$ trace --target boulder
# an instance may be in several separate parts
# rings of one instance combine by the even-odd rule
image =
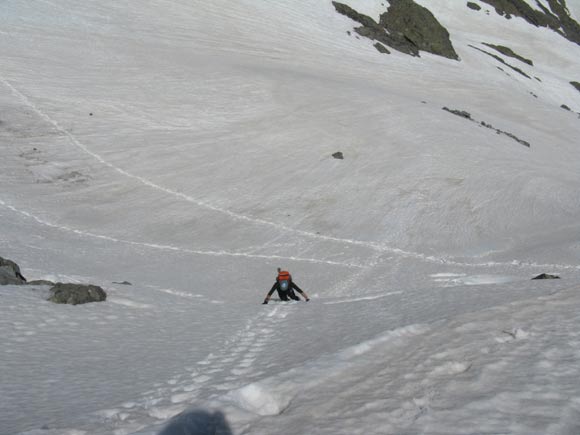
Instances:
[[[532,280],[549,279],[560,279],[560,277],[559,276],[550,274],[543,273],[533,278],[532,279]]]
[[[504,55],[518,60],[531,66],[533,66],[533,61],[522,56],[516,53],[510,48],[505,46],[492,44],[483,42],[483,44],[491,48]]]
[[[467,7],[471,8],[470,9],[478,11],[481,10],[481,6],[473,2],[467,2]]]
[[[73,305],[105,301],[107,296],[105,292],[101,287],[93,285],[75,284],[68,284],[58,283],[50,289],[50,296],[48,300],[55,303],[64,304],[71,304]]]
[[[338,159],[342,159],[340,160],[344,159],[344,156],[342,152],[339,151],[332,154],[332,156],[333,158]]]
[[[14,262],[10,260],[0,257],[0,285],[19,285],[26,284],[26,280],[21,274],[19,266]]]

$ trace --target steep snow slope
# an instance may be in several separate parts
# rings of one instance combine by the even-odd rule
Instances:
[[[279,233],[277,226],[307,232],[305,239],[324,242],[324,236],[365,241],[418,252],[471,253],[473,246],[485,245],[497,250],[511,249],[527,239],[549,236],[545,217],[556,227],[574,225],[578,209],[575,134],[578,130],[577,117],[558,108],[561,103],[580,111],[579,97],[567,82],[572,80],[580,49],[547,29],[536,29],[523,21],[466,12],[450,26],[451,3],[440,2],[433,10],[450,29],[462,63],[427,57],[420,59],[371,55],[370,43],[349,39],[342,31],[353,24],[326,5],[308,9],[298,3],[289,11],[280,6],[242,2],[235,6],[215,3],[190,10],[178,4],[144,6],[138,10],[116,11],[101,3],[95,11],[75,14],[75,4],[58,3],[70,12],[63,15],[48,2],[33,12],[43,18],[21,39],[16,31],[7,34],[4,93],[16,104],[27,106],[36,116],[36,123],[60,136],[52,144],[78,162],[78,168],[60,167],[48,144],[35,156],[48,164],[30,164],[30,182],[62,180],[76,183],[64,215],[51,219],[84,230],[92,230],[83,197],[113,178],[145,193],[114,191],[117,200],[89,212],[104,234],[135,239],[152,223],[165,236],[160,241],[215,248],[216,230],[193,224],[223,219],[223,226],[237,220],[257,246]],[[491,59],[467,46],[484,41],[503,43],[509,40],[515,50],[537,62],[530,74],[539,76],[542,82],[500,73]],[[531,142],[531,151],[508,139],[439,111],[443,105],[470,111],[476,118]],[[4,27],[18,26],[17,17],[29,17],[25,6],[14,6]],[[144,209],[124,206],[145,199],[148,219],[136,218]],[[328,155],[339,149],[346,153],[347,160],[335,163]],[[542,42],[544,52],[529,46],[530,34]],[[18,123],[15,113],[6,113],[4,124]],[[63,21],[57,27],[49,20],[52,13]],[[240,248],[232,238],[226,238],[229,248]],[[90,175],[92,183],[78,183]],[[46,39],[47,29],[57,35]],[[44,71],[35,70],[40,61]]]
[[[580,276],[578,144],[579,115],[559,108],[562,103],[580,112],[580,94],[567,82],[579,80],[580,48],[547,29],[537,29],[522,21],[473,11],[454,1],[422,1],[448,29],[461,63],[424,54],[419,58],[377,52],[370,41],[347,35],[357,23],[336,13],[331,2],[184,1],[132,3],[55,1],[3,2],[0,6],[0,150],[1,255],[17,260],[28,278],[52,277],[102,283],[114,294],[109,304],[76,309],[43,304],[36,293],[3,288],[2,345],[6,356],[1,385],[11,392],[0,417],[7,434],[36,429],[78,428],[93,433],[128,433],[167,418],[194,404],[206,404],[228,392],[292,368],[307,371],[310,363],[393,329],[432,322],[556,290]],[[314,299],[310,306],[259,307],[277,265],[289,268]],[[480,43],[504,44],[534,61],[534,67],[505,59],[539,80],[521,76],[470,45],[491,51]],[[442,106],[469,111],[472,117],[530,142],[530,149],[507,137],[441,110]],[[544,270],[566,274],[566,283],[531,286],[525,279]],[[378,2],[365,2],[364,13],[377,14],[385,8]],[[110,284],[126,279],[135,284],[130,289]],[[234,430],[241,431],[248,417],[243,415]],[[331,159],[331,153],[341,150],[345,160]]]

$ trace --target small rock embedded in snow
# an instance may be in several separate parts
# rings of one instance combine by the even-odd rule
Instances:
[[[332,158],[333,157],[336,159],[344,159],[343,153],[341,152],[336,152],[332,154]]]
[[[506,330],[502,331],[502,332],[508,336],[504,336],[496,339],[496,341],[501,342],[499,343],[504,343],[508,341],[515,340],[525,339],[529,337],[530,333],[519,328],[515,328],[512,330]]]
[[[532,278],[532,280],[549,279],[560,279],[560,277],[556,275],[543,273],[542,274],[535,276],[537,277]]]

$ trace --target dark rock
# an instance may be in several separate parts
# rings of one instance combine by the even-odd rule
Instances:
[[[54,286],[55,284],[55,283],[50,281],[44,280],[32,280],[34,281],[29,281],[28,280],[27,285],[35,285],[39,286],[41,285],[50,286]]]
[[[572,110],[567,106],[568,105],[563,104],[560,106],[560,107],[565,110],[570,111]]]
[[[560,277],[556,275],[546,274],[547,273],[543,273],[533,278],[532,279],[532,280],[549,279],[560,279]]]
[[[447,107],[443,107],[442,110],[444,110],[458,116],[471,120],[471,114],[468,112],[460,110],[450,109]]]
[[[418,52],[417,48],[406,43],[402,43],[395,37],[393,37],[387,33],[385,28],[380,25],[370,17],[359,13],[347,5],[334,1],[332,2],[337,12],[348,17],[362,25],[361,27],[355,28],[355,32],[362,36],[372,40],[376,40],[401,52],[415,56],[418,56]]]
[[[511,65],[506,62],[500,57],[472,45],[468,46],[479,51],[497,60],[503,64],[527,78],[531,80],[531,77],[520,69]]]
[[[415,47],[420,51],[425,51],[451,59],[458,60],[459,58],[452,45],[449,34],[446,28],[442,26],[432,13],[424,7],[419,5],[412,0],[391,0],[390,5],[386,13],[382,14],[380,18],[380,24],[388,31],[390,35],[396,35],[401,43],[408,44]]]
[[[359,22],[361,24],[365,27],[369,27],[371,28],[379,25],[374,20],[369,17],[359,13],[355,10],[348,6],[348,5],[333,1],[333,5],[334,5],[337,12],[350,18],[355,21]]]
[[[480,7],[477,3],[471,2],[467,2],[467,7],[473,10],[479,11],[480,9],[481,11],[481,5]]]
[[[55,303],[64,304],[70,304],[74,305],[95,302],[105,301],[107,296],[104,290],[98,286],[78,284],[68,284],[58,283],[50,289],[50,296],[48,300]]]
[[[576,91],[577,89],[580,93],[580,83],[575,81],[571,81],[570,84],[576,88]]]
[[[547,0],[550,9],[546,8],[540,1],[535,2],[541,10],[535,10],[524,0],[480,0],[493,6],[498,14],[507,17],[514,16],[521,17],[529,23],[537,27],[547,27],[553,30],[570,41],[580,45],[580,25],[570,15],[565,0]]]
[[[386,54],[390,54],[390,51],[382,44],[378,42],[374,44],[374,47],[381,53]]]
[[[26,280],[21,274],[19,266],[14,262],[10,260],[0,257],[0,285],[19,285],[26,284]]]
[[[529,148],[531,147],[530,143],[526,141],[521,139],[514,135],[514,134],[497,129],[496,129],[498,134],[503,134],[521,144]]]
[[[511,133],[503,131],[494,127],[490,124],[483,121],[479,122],[480,127],[481,126],[495,131],[498,135],[502,134],[505,135],[519,143],[529,148],[531,147],[530,143],[521,139],[520,139]],[[448,107],[443,107],[442,110],[446,111],[455,115],[466,119],[472,122],[477,122],[476,120],[472,119],[471,114],[465,111],[453,109],[449,109]]]
[[[494,7],[497,13],[503,16],[510,15],[521,17],[534,26],[547,27],[557,26],[557,17],[554,16],[547,11],[539,11],[534,9],[524,0],[480,0]]]
[[[552,11],[559,19],[559,24],[560,28],[555,29],[558,33],[562,32],[565,37],[572,42],[580,45],[580,24],[573,19],[570,15],[565,0],[547,0]]]
[[[533,66],[533,61],[529,59],[523,57],[517,54],[511,49],[508,47],[503,46],[499,45],[495,45],[487,43],[482,43],[485,45],[493,49],[506,56],[514,58],[519,60],[531,66]]]
[[[122,281],[124,282],[113,282],[113,284],[126,285],[132,285],[131,283],[127,281]]]
[[[359,35],[379,42],[398,51],[414,56],[419,56],[420,50],[429,52],[455,60],[459,59],[451,43],[448,32],[436,19],[430,11],[411,0],[391,0],[388,10],[380,16],[379,24],[370,17],[361,14],[347,5],[334,1],[333,4],[337,12],[348,17],[362,25],[354,30]]]
[[[341,152],[336,152],[332,154],[332,158],[333,157],[336,159],[344,159],[343,153]]]

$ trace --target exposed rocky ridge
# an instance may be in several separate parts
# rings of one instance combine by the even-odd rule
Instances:
[[[508,18],[514,16],[521,17],[531,24],[538,27],[548,27],[555,31],[572,42],[580,45],[580,25],[571,17],[567,8],[565,0],[547,0],[551,10],[549,10],[539,2],[535,2],[541,10],[536,10],[523,0],[480,0],[494,7],[497,13]]]
[[[513,50],[508,47],[504,46],[491,44],[487,43],[482,43],[485,45],[493,49],[506,56],[514,58],[531,66],[533,66],[533,61],[529,59],[523,57],[514,52]]]
[[[503,64],[507,66],[516,72],[529,79],[531,79],[531,77],[520,69],[507,63],[507,62],[500,57],[472,45],[468,46],[479,51],[497,60]]]
[[[346,4],[333,1],[336,11],[363,25],[354,29],[359,35],[377,41],[398,51],[415,56],[419,56],[419,52],[423,51],[455,60],[459,59],[450,40],[449,33],[437,20],[429,10],[417,4],[412,0],[391,0],[387,11],[381,15],[378,23],[371,18],[358,12]],[[379,47],[375,46],[379,51],[386,52]]]
[[[580,83],[575,81],[572,81],[569,83],[573,86],[580,92]]]
[[[471,114],[467,111],[455,109],[451,109],[447,107],[442,107],[442,111],[443,110],[472,122],[476,122],[479,126],[494,130],[498,134],[504,135],[529,148],[531,147],[530,143],[526,141],[519,138],[513,134],[496,128],[490,124],[483,121],[479,122],[472,118]]]

